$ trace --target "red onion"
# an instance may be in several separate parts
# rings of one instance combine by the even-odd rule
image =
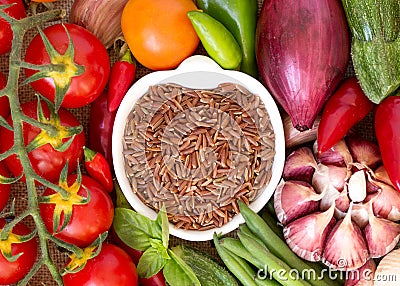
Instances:
[[[315,119],[327,98],[331,95],[343,78],[349,61],[350,41],[346,18],[340,1],[334,0],[270,0],[264,1],[257,25],[256,36],[256,57],[261,76],[270,92],[289,115],[295,128],[302,131],[312,128]]]

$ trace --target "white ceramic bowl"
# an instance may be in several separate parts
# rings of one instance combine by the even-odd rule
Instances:
[[[206,89],[215,88],[219,84],[223,82],[230,82],[240,84],[261,98],[269,115],[275,135],[275,155],[272,170],[272,176],[267,186],[250,205],[251,209],[257,212],[261,210],[272,196],[282,174],[285,156],[285,149],[284,134],[282,122],[277,106],[266,88],[256,79],[244,73],[230,70],[224,70],[216,63],[208,57],[199,55],[195,55],[183,61],[177,69],[173,70],[153,72],[139,79],[129,90],[123,100],[117,112],[114,125],[112,140],[112,146],[113,162],[117,180],[126,198],[134,210],[152,219],[156,217],[156,212],[144,204],[133,192],[131,188],[125,172],[123,150],[123,139],[126,119],[138,99],[148,91],[149,86],[164,83],[176,83],[186,87]],[[243,218],[239,213],[228,223],[219,228],[199,231],[179,229],[170,224],[170,234],[183,239],[191,241],[204,241],[212,239],[214,232],[225,234],[235,230],[240,224],[244,222]]]

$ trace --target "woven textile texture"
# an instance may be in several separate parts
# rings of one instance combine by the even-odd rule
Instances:
[[[27,194],[24,186],[21,182],[13,186],[13,190],[12,197],[16,198],[16,211],[19,212],[25,208],[27,199]],[[31,285],[45,285],[49,286],[56,285],[47,269],[43,267],[34,277],[30,284]],[[365,138],[373,139],[373,130],[371,122],[372,115],[369,115],[367,118],[357,125],[356,130],[362,134]],[[76,116],[83,126],[87,131],[90,111],[90,106],[77,109],[69,109]],[[34,98],[35,94],[29,85],[21,86],[19,93],[21,103],[28,101]],[[196,243],[184,241],[188,244],[203,250],[216,257],[216,253],[211,242],[202,242]],[[53,247],[51,250],[51,254],[59,267],[62,267],[67,258],[67,254],[63,253]],[[67,16],[60,22],[67,22],[70,8],[71,8],[73,1],[63,0],[59,0],[54,3],[56,8],[64,9],[67,13]],[[0,56],[0,71],[6,74],[8,71],[8,59],[7,55]],[[151,71],[138,64],[137,67],[137,78],[139,78],[151,72]],[[37,29],[33,28],[26,34],[26,44],[37,33]],[[171,236],[171,246],[183,242],[180,240]],[[110,50],[111,63],[116,60],[116,51]],[[354,75],[354,73],[350,63],[349,66],[347,76]],[[201,54],[206,54],[200,45],[196,53]],[[264,1],[259,0],[259,11],[263,2]]]

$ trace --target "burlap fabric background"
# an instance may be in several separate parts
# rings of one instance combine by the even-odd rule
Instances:
[[[12,198],[16,198],[16,208],[17,212],[25,208],[26,202],[26,193],[24,184],[20,183],[13,186]],[[50,274],[45,267],[41,268],[29,285],[57,285],[52,279]],[[367,118],[357,125],[356,130],[361,133],[365,137],[374,140],[372,124],[372,113]],[[87,132],[88,126],[90,106],[82,108],[69,110],[76,116]],[[215,250],[210,242],[203,242],[195,243],[185,241],[185,242],[209,253],[214,256],[216,256]],[[19,95],[21,102],[25,102],[29,100],[33,99],[34,93],[30,86],[25,86],[20,89]],[[61,8],[67,10],[67,17],[60,21],[67,22],[68,20],[69,11],[73,2],[72,0],[58,0],[55,4],[55,8]],[[51,252],[54,259],[59,267],[63,265],[67,257],[67,255],[52,247]],[[7,55],[0,56],[0,71],[7,74],[8,68],[8,59]],[[139,78],[151,72],[151,71],[138,64],[137,67],[137,78]],[[29,39],[38,32],[36,29],[31,29],[26,36],[26,43],[29,43]],[[184,242],[171,236],[171,246],[182,242]],[[110,49],[110,56],[113,63],[116,59],[116,53]],[[350,62],[347,74],[349,76],[354,74]],[[196,53],[201,54],[205,53],[200,45]],[[263,2],[263,1],[259,0],[259,12]]]

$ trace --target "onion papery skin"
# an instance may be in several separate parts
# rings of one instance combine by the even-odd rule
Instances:
[[[300,131],[311,129],[317,115],[328,97],[332,94],[343,78],[350,58],[350,37],[344,12],[340,1],[334,0],[294,0],[290,1],[270,0],[263,3],[256,29],[256,57],[260,74],[268,89],[275,98],[290,116],[293,126]]]

